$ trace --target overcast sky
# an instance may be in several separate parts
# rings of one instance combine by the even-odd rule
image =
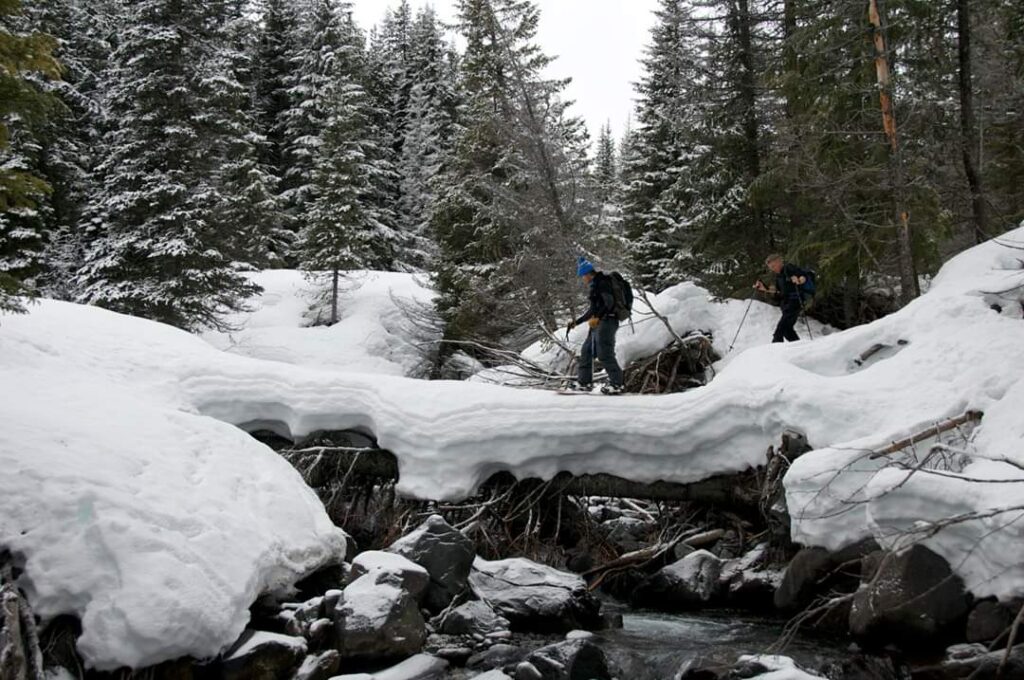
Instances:
[[[566,94],[576,102],[575,113],[585,118],[594,138],[605,121],[610,121],[616,138],[620,136],[632,111],[634,94],[632,85],[640,76],[639,59],[647,42],[657,0],[535,0],[542,11],[538,39],[545,52],[558,58],[550,68],[549,76],[573,78]],[[353,0],[354,15],[358,24],[366,30],[379,23],[387,8],[396,4],[398,0]],[[409,0],[414,8],[431,3],[442,20],[450,22],[454,20],[456,0],[435,0],[425,3],[420,0]]]

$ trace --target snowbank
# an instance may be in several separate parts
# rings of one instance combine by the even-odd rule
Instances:
[[[918,540],[945,558],[975,595],[1005,598],[1024,594],[1024,413],[1024,322],[1024,227],[959,255],[943,268],[928,293],[897,314],[808,349],[800,365],[820,373],[842,373],[838,360],[858,343],[909,341],[902,351],[844,380],[819,403],[829,412],[836,396],[859,402],[859,419],[867,426],[861,436],[821,436],[812,431],[811,442],[831,445],[797,459],[784,480],[792,519],[794,541],[835,549],[873,535],[884,547],[899,547]],[[912,475],[909,471],[929,454],[930,441],[912,451],[871,460],[869,452],[969,409],[985,412],[981,427],[966,441],[947,448]]]
[[[440,339],[435,333],[410,322],[409,309],[432,314],[433,291],[425,287],[423,275],[368,271],[347,272],[340,285],[339,322],[332,326],[311,324],[329,317],[329,308],[320,296],[324,284],[308,282],[303,272],[292,270],[268,270],[249,275],[251,280],[263,288],[263,293],[248,301],[249,311],[233,315],[226,320],[236,331],[203,333],[203,337],[217,348],[244,356],[318,368],[391,375],[414,375],[422,362],[421,345],[427,345]]]
[[[842,470],[849,459],[971,408],[987,413],[965,475],[1017,476],[1016,467],[986,460],[1007,456],[1024,465],[1024,325],[1021,321],[1021,290],[996,294],[1024,282],[1020,251],[991,242],[958,256],[945,267],[929,292],[900,312],[872,324],[798,343],[756,346],[734,356],[710,385],[678,395],[581,399],[478,383],[415,380],[255,359],[229,353],[168,327],[96,309],[49,301],[0,322],[0,463],[6,471],[0,485],[0,541],[24,553],[34,602],[46,616],[66,610],[84,614],[89,658],[98,665],[146,662],[171,639],[178,646],[169,653],[210,653],[242,629],[246,602],[261,588],[283,582],[340,550],[340,540],[313,497],[284,462],[224,423],[300,436],[321,429],[361,429],[398,457],[401,493],[440,500],[466,497],[497,470],[549,479],[558,472],[615,474],[637,481],[690,482],[760,464],[765,450],[787,426],[801,428],[820,450],[799,460],[785,479],[795,538],[802,542],[834,546],[948,512],[1016,503],[1017,484],[983,485],[966,495],[951,481],[923,475],[880,497],[876,490],[891,487],[890,470],[874,478],[884,461],[860,461],[861,473]],[[950,560],[978,595],[1024,591],[1024,541],[1007,541],[1005,545],[975,548],[971,560]],[[717,342],[730,342],[744,304],[709,305],[679,288],[679,309],[693,303],[692,315],[721,313]],[[941,554],[956,555],[979,540],[981,528],[961,537],[943,531],[931,539]],[[765,341],[776,312],[751,310],[749,342]],[[853,360],[875,344],[888,346],[859,365]],[[1003,239],[1024,243],[1024,227]]]
[[[673,342],[674,338],[663,321],[651,312],[651,307],[667,320],[677,335],[682,336],[697,330],[712,334],[714,351],[724,359],[714,367],[719,370],[728,364],[729,358],[747,349],[770,342],[780,315],[779,307],[755,300],[717,300],[706,290],[688,281],[650,297],[650,307],[638,296],[635,301],[632,323],[623,323],[617,335],[616,357],[624,369],[631,362],[653,355]],[[521,353],[524,359],[554,374],[564,374],[574,358],[561,346],[546,339],[532,345]],[[520,371],[511,365],[482,370],[473,377],[473,381],[514,386],[522,382]],[[802,338],[819,338],[835,331],[813,319],[801,320],[796,330]],[[567,345],[577,354],[589,331],[582,325],[570,332]],[[565,338],[564,329],[556,333],[560,341]]]
[[[175,383],[190,371],[206,369],[187,358],[220,354],[197,338],[162,325],[79,306],[43,301],[23,317],[2,317],[0,328],[0,544],[26,560],[22,584],[38,614],[47,618],[66,613],[78,616],[84,626],[78,649],[94,668],[141,667],[183,655],[212,656],[237,639],[249,619],[248,608],[261,592],[283,587],[321,565],[344,556],[344,535],[331,524],[319,501],[288,463],[235,427],[204,416],[176,396]]]

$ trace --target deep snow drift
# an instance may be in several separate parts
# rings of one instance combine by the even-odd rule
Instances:
[[[318,368],[336,369],[354,372],[409,376],[416,373],[423,361],[424,349],[439,339],[438,329],[411,322],[409,310],[424,312],[429,323],[434,292],[425,286],[427,277],[415,274],[367,271],[346,272],[339,286],[339,322],[331,326],[312,324],[329,318],[329,305],[318,293],[324,289],[325,281],[309,282],[303,272],[292,270],[269,270],[251,274],[250,279],[265,290],[246,302],[251,311],[235,314],[225,319],[236,331],[203,333],[203,337],[217,348],[244,356]]]
[[[254,359],[218,350],[200,339],[162,325],[72,304],[44,301],[25,314],[0,320],[0,467],[0,541],[27,557],[26,586],[41,613],[76,612],[84,617],[83,650],[97,666],[151,663],[155,654],[210,654],[240,632],[249,600],[264,587],[284,582],[341,551],[341,535],[330,526],[318,502],[284,462],[225,423],[301,436],[319,429],[363,429],[400,460],[400,492],[442,500],[466,496],[495,471],[548,478],[560,471],[615,474],[638,481],[692,481],[757,465],[785,427],[800,427],[819,450],[798,461],[785,480],[798,541],[836,546],[872,533],[886,539],[897,529],[961,510],[1019,504],[1022,485],[972,484],[927,473],[880,497],[900,471],[877,471],[885,461],[859,463],[864,473],[841,471],[847,460],[971,408],[986,412],[964,475],[1018,477],[1018,468],[986,459],[1007,458],[1024,465],[1024,324],[1021,320],[1023,227],[948,262],[928,293],[898,313],[869,325],[795,344],[756,346],[733,357],[709,386],[669,396],[572,399],[545,392],[463,382],[429,382]],[[1024,549],[1018,524],[987,543],[977,523],[938,533],[929,544],[947,557],[978,595],[1024,593]],[[704,298],[691,300],[694,315],[721,313]],[[852,360],[877,343],[891,346],[861,365]]]
[[[895,315],[808,347],[795,365],[824,375],[837,374],[826,394],[823,387],[817,389],[822,406],[846,398],[864,426],[858,437],[820,434],[809,423],[839,411],[828,407],[817,417],[809,413],[800,423],[809,427],[812,444],[829,445],[797,460],[784,480],[793,521],[792,535],[795,542],[837,548],[872,535],[888,548],[924,538],[924,544],[944,557],[976,595],[1006,597],[1024,595],[1024,350],[1024,231],[1023,227],[959,255],[944,266],[928,293]],[[968,409],[984,411],[982,425],[966,442],[945,448],[919,471],[910,473],[930,452],[927,442],[908,452],[872,460],[867,453]],[[898,338],[910,342],[900,353],[845,378],[841,359],[855,348],[876,342],[894,343]],[[965,520],[943,526],[951,517]],[[745,354],[730,370],[740,369]]]
[[[45,618],[65,613],[77,615],[84,625],[78,648],[89,663],[98,668],[141,667],[183,655],[212,656],[237,639],[249,619],[248,608],[261,592],[286,586],[322,564],[342,559],[345,549],[344,534],[331,523],[318,499],[286,461],[236,428],[196,413],[188,402],[178,397],[175,384],[184,374],[169,368],[181,363],[186,372],[200,368],[186,356],[220,354],[198,339],[166,326],[74,305],[43,301],[23,317],[0,317],[0,544],[26,559],[22,582],[36,611]]]

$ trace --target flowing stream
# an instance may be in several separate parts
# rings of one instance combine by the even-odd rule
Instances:
[[[606,601],[605,609],[621,611],[624,618],[624,628],[596,633],[595,641],[621,670],[623,680],[671,680],[685,662],[700,657],[730,663],[740,654],[766,654],[782,633],[783,622],[777,619],[759,619],[746,613],[731,615],[726,612],[687,614],[669,614],[631,609]],[[848,656],[847,643],[836,640],[812,640],[796,637],[782,653],[793,658],[803,667],[814,669],[829,661],[836,661]]]

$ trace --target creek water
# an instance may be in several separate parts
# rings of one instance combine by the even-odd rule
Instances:
[[[691,614],[670,614],[630,609],[605,601],[605,608],[612,611],[618,610],[623,616],[624,628],[597,632],[594,640],[621,671],[621,680],[671,680],[685,663],[696,658],[708,659],[730,664],[741,654],[767,654],[774,643],[778,643],[784,623],[777,619],[758,619],[746,613],[731,615],[725,612]],[[848,656],[847,643],[842,641],[811,639],[796,637],[781,653],[792,658],[805,668],[816,669],[830,661],[837,661]]]

